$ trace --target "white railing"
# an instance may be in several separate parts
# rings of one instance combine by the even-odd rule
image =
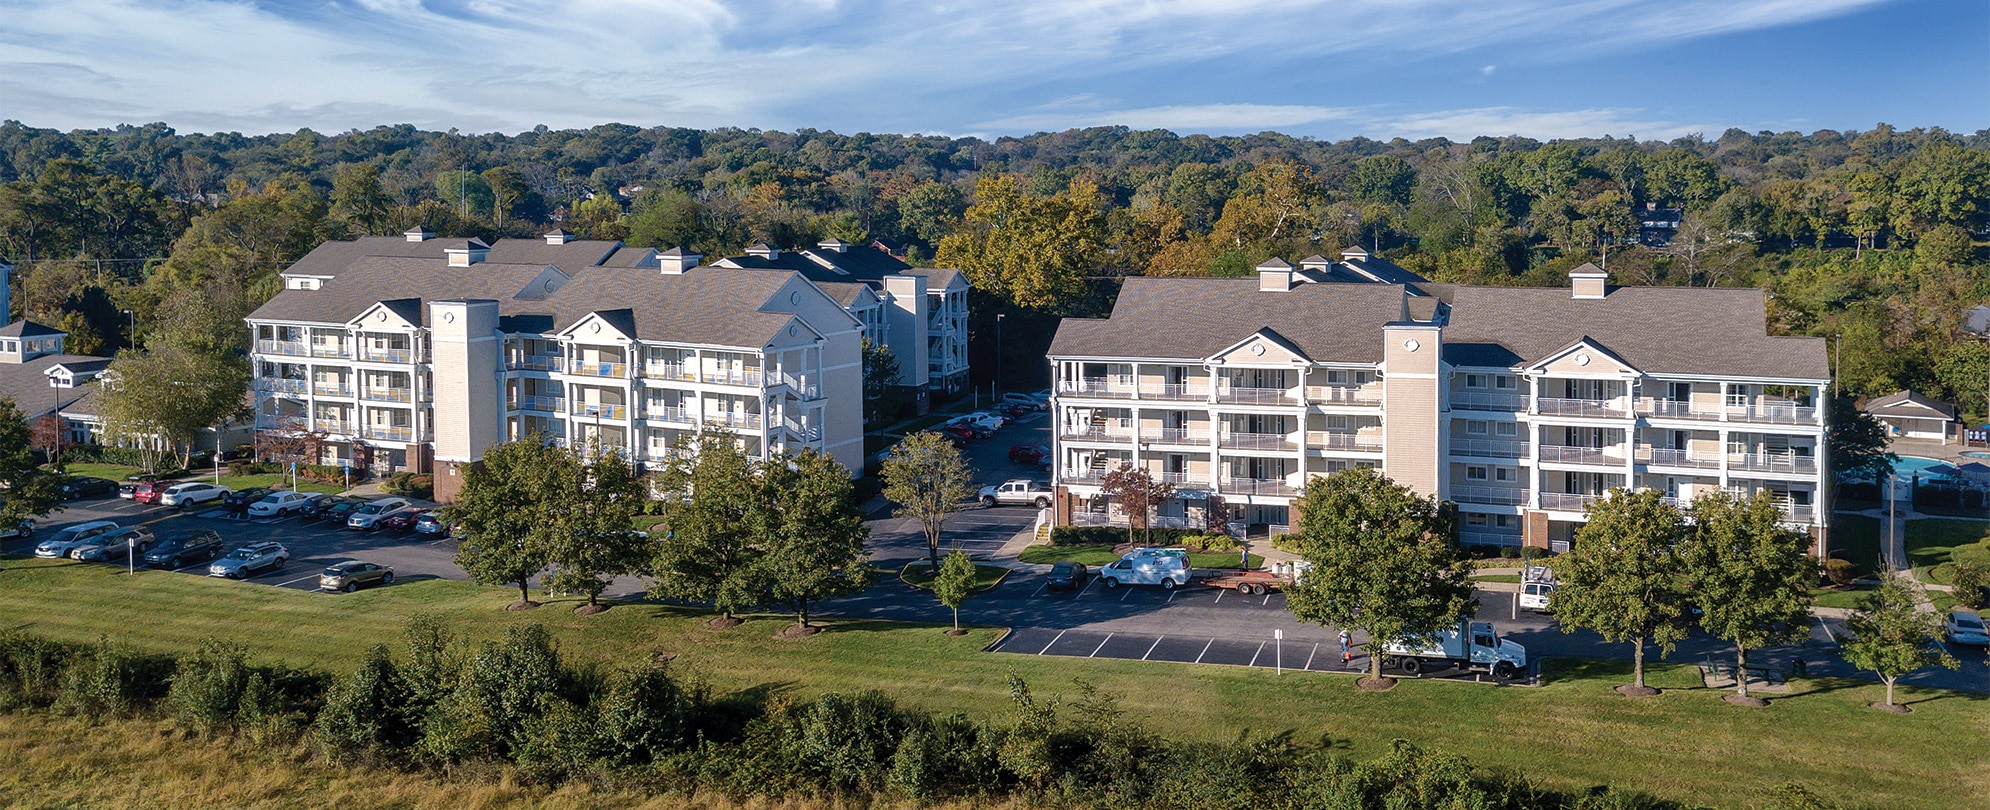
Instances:
[[[1305,386],[1305,392],[1308,402],[1342,405],[1380,405],[1383,401],[1383,394],[1379,387],[1331,386]]]
[[[1540,504],[1542,508],[1548,510],[1572,512],[1582,512],[1591,504],[1601,500],[1606,496],[1599,495],[1556,493],[1540,493]]]
[[[412,350],[405,348],[378,348],[364,345],[361,352],[361,359],[366,361],[396,363],[407,363],[412,361]]]
[[[598,403],[577,403],[573,415],[577,417],[598,418],[613,420],[622,420],[627,418],[627,407],[623,405]]]
[[[353,395],[353,390],[350,385],[342,382],[314,382],[313,387],[314,395],[328,397],[349,397]]]
[[[1474,392],[1454,392],[1451,397],[1451,404],[1454,409],[1480,410],[1506,412],[1521,412],[1528,409],[1529,395],[1516,393]]]
[[[1066,440],[1089,442],[1133,442],[1134,436],[1130,429],[1114,429],[1098,428],[1087,426],[1066,427],[1060,434]]]
[[[1659,466],[1706,469],[1717,468],[1720,464],[1719,459],[1713,457],[1695,456],[1686,450],[1658,448],[1645,448],[1638,451],[1638,462]]]
[[[1497,505],[1521,505],[1527,502],[1528,490],[1518,487],[1497,487],[1470,485],[1452,487],[1452,500],[1460,502]]]
[[[1219,485],[1220,491],[1227,494],[1281,496],[1290,496],[1298,494],[1299,490],[1284,479],[1229,478],[1222,481]]]
[[[651,407],[646,410],[647,418],[652,421],[657,421],[687,424],[693,424],[695,421],[689,409],[684,407]]]
[[[1283,388],[1229,387],[1218,392],[1218,400],[1225,403],[1249,405],[1295,405],[1299,404],[1291,389]]]
[[[350,349],[345,343],[312,343],[311,348],[311,356],[325,358],[348,358],[352,355]]]
[[[757,387],[762,387],[764,378],[761,372],[757,369],[736,370],[728,369],[708,369],[702,373],[702,382],[712,384]]]
[[[1307,431],[1307,445],[1312,448],[1361,452],[1380,452],[1384,449],[1381,444],[1373,439],[1365,439],[1358,434],[1326,431]]]
[[[1732,470],[1794,474],[1815,474],[1817,470],[1815,457],[1786,454],[1728,454],[1728,466]]]
[[[354,422],[325,419],[318,419],[311,423],[312,429],[319,432],[340,435],[353,435],[355,428]]]
[[[509,370],[534,370],[554,372],[562,371],[564,367],[564,358],[557,355],[515,355],[510,358],[507,365]]]
[[[298,342],[267,340],[257,340],[256,345],[257,353],[293,356],[307,356],[310,348],[304,343]]]
[[[695,370],[681,363],[649,363],[644,366],[643,374],[646,378],[655,379],[681,381],[694,381],[696,377]]]
[[[1630,416],[1622,401],[1615,399],[1601,400],[1587,399],[1541,398],[1536,400],[1536,413],[1544,415],[1619,418]]]
[[[1817,422],[1818,410],[1814,407],[1777,403],[1726,406],[1725,412],[1729,421],[1737,421],[1782,424],[1813,424]]]
[[[800,377],[781,373],[778,384],[784,385],[803,400],[811,400],[820,398],[819,387],[813,377],[804,376]]]
[[[707,413],[703,415],[704,425],[751,430],[759,430],[762,425],[762,418],[760,414],[739,414],[723,412],[717,413]]]
[[[1449,441],[1449,452],[1455,456],[1466,456],[1515,459],[1529,456],[1529,445],[1527,441],[1454,438]]]
[[[409,441],[412,437],[412,428],[408,426],[393,426],[371,425],[366,428],[364,434],[367,438],[392,441]]]
[[[1092,397],[1115,398],[1134,398],[1138,390],[1129,380],[1100,378],[1085,378],[1080,380],[1060,380],[1057,385],[1057,392],[1061,394]]]
[[[1287,434],[1230,432],[1222,437],[1220,446],[1230,449],[1289,451],[1298,449]]]
[[[1601,448],[1553,445],[1544,445],[1539,448],[1539,461],[1553,463],[1605,466],[1623,466],[1627,460],[1620,456],[1610,454]]]
[[[1459,542],[1464,545],[1497,546],[1519,546],[1522,542],[1522,535],[1518,533],[1461,531],[1459,535]]]
[[[308,380],[293,378],[260,378],[255,381],[255,389],[266,392],[303,394],[308,391],[309,385]]]
[[[575,375],[610,378],[622,378],[627,376],[628,368],[627,363],[609,362],[584,363],[578,362],[573,365],[571,373]]]
[[[1207,400],[1210,388],[1206,385],[1170,384],[1146,384],[1138,387],[1138,396],[1144,398],[1166,400]]]
[[[1184,445],[1207,445],[1210,439],[1210,433],[1206,430],[1174,428],[1166,428],[1154,432],[1144,437],[1143,441],[1155,444]]]
[[[1167,472],[1150,472],[1154,481],[1179,485],[1188,484],[1197,484],[1206,485],[1208,481],[1208,475],[1198,476],[1184,472]]]
[[[361,398],[372,401],[381,401],[405,403],[412,402],[412,392],[410,388],[390,387],[378,387],[368,386],[364,391]]]
[[[1677,419],[1704,420],[1720,420],[1721,411],[1716,407],[1694,408],[1691,402],[1685,401],[1647,398],[1638,400],[1637,407],[1638,413],[1651,417]]]
[[[558,413],[563,412],[565,405],[564,397],[533,395],[523,395],[518,397],[512,405],[512,409]]]

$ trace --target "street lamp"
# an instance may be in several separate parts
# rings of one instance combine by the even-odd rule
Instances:
[[[996,317],[995,362],[995,375],[991,390],[991,401],[999,405],[999,400],[1002,365],[1002,325],[1005,318],[1005,314],[998,313]]]
[[[61,465],[61,452],[63,439],[60,412],[60,387],[57,378],[50,375],[47,379],[52,395],[52,404],[50,416],[54,437],[53,462],[59,469]]]
[[[133,310],[129,309],[125,309],[121,311],[127,318],[128,325],[127,336],[127,345],[136,348],[135,314]]]

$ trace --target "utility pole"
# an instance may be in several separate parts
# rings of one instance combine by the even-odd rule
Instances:
[[[1002,327],[1005,315],[998,312],[996,319],[995,362],[995,373],[993,385],[991,389],[991,402],[999,405],[1000,381],[1002,366]]]

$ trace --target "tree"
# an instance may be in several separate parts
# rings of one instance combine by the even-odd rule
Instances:
[[[792,608],[803,632],[809,631],[810,605],[825,599],[864,592],[874,579],[866,544],[870,532],[853,500],[849,470],[811,448],[798,455],[774,461],[766,468],[764,485],[766,507],[761,513],[760,539],[764,553],[758,560],[769,601]]]
[[[341,168],[336,176],[330,198],[329,215],[334,219],[342,221],[357,235],[383,235],[394,202],[381,183],[378,168],[370,163],[357,163]]]
[[[880,410],[885,398],[897,385],[901,374],[900,364],[889,346],[875,343],[865,336],[861,343],[863,370],[863,387],[865,399],[873,410]],[[885,415],[874,413],[869,418],[880,419]]]
[[[1157,482],[1145,468],[1123,462],[1119,467],[1108,472],[1101,480],[1101,493],[1117,501],[1128,518],[1128,542],[1133,543],[1133,531],[1137,528],[1144,529],[1146,538],[1151,541],[1151,513],[1158,504],[1173,496],[1175,487],[1170,482]]]
[[[455,561],[475,582],[488,585],[517,584],[521,599],[510,609],[530,609],[538,605],[530,600],[529,580],[548,566],[560,526],[545,511],[544,493],[562,491],[577,462],[572,451],[553,445],[544,434],[533,434],[518,440],[495,445],[487,452],[482,465],[466,469],[464,484],[452,512],[463,530]]]
[[[61,453],[67,428],[66,422],[54,411],[34,420],[31,431],[30,444],[34,450],[50,460],[50,466],[59,471],[63,469]]]
[[[1807,638],[1811,584],[1817,577],[1817,567],[1809,556],[1810,538],[1783,525],[1786,515],[1766,491],[1747,497],[1725,492],[1712,492],[1695,500],[1690,511],[1694,529],[1680,551],[1686,579],[1702,612],[1699,625],[1711,634],[1736,645],[1736,694],[1730,700],[1745,705],[1767,705],[1747,694],[1746,651]]]
[[[972,474],[957,449],[945,437],[933,432],[922,432],[907,437],[894,446],[882,466],[880,476],[884,483],[882,494],[896,504],[895,517],[916,519],[921,523],[929,549],[929,573],[937,575],[940,566],[939,541],[947,519],[976,493],[971,484]]]
[[[1422,497],[1371,468],[1355,468],[1310,480],[1296,508],[1301,514],[1298,536],[1303,558],[1312,565],[1307,575],[1288,590],[1289,605],[1295,617],[1305,621],[1366,632],[1371,669],[1365,688],[1389,688],[1380,675],[1383,647],[1391,642],[1428,638],[1451,626],[1477,609],[1466,574],[1450,538],[1450,517],[1437,499]]]
[[[651,594],[656,597],[711,602],[721,613],[716,624],[736,624],[735,611],[752,605],[761,594],[756,563],[761,551],[754,542],[763,520],[765,492],[761,479],[733,434],[717,431],[682,440],[673,448],[672,459],[657,475],[656,487],[662,494],[663,520],[654,531],[666,531],[665,537],[653,543]]]
[[[932,581],[933,592],[940,602],[953,611],[953,634],[960,635],[959,618],[959,609],[972,593],[977,577],[977,568],[968,554],[963,550],[956,548],[947,557],[938,574]]]
[[[495,198],[488,182],[478,173],[466,170],[441,172],[433,183],[438,197],[448,206],[450,211],[466,219],[476,216],[482,212],[493,210]]]
[[[491,192],[493,221],[498,228],[502,229],[512,213],[531,191],[521,173],[509,166],[499,166],[484,171],[481,175]]]
[[[1687,636],[1690,595],[1684,589],[1677,549],[1685,534],[1684,516],[1655,490],[1634,492],[1618,489],[1589,507],[1586,523],[1577,529],[1570,551],[1552,561],[1559,585],[1552,597],[1557,622],[1566,634],[1581,628],[1595,630],[1611,643],[1634,643],[1634,681],[1625,694],[1649,695],[1657,692],[1644,684],[1646,640],[1657,643],[1662,655],[1669,655],[1676,641]]]
[[[177,451],[182,467],[190,463],[194,438],[199,430],[220,425],[243,411],[242,394],[248,383],[248,364],[237,355],[203,350],[169,337],[151,342],[145,349],[121,351],[107,369],[100,384],[99,400],[106,435],[142,449],[149,469],[158,451]]]
[[[42,468],[30,444],[30,431],[17,405],[9,398],[0,397],[0,489],[5,490],[5,497],[0,499],[0,527],[10,529],[28,520],[47,514],[60,503],[59,482],[56,475]]]
[[[1886,701],[1876,707],[1905,713],[1909,708],[1894,703],[1894,687],[1898,677],[1929,666],[1937,665],[1956,670],[1960,664],[1937,643],[1942,623],[1935,612],[1919,610],[1917,597],[1904,575],[1890,571],[1884,574],[1880,588],[1862,599],[1860,606],[1847,620],[1846,627],[1852,637],[1841,642],[1841,654],[1846,661],[1861,669],[1874,671],[1886,685]]]
[[[1839,480],[1881,481],[1891,474],[1898,456],[1889,451],[1889,436],[1885,425],[1856,406],[1852,397],[1840,394],[1830,397],[1827,403],[1827,447],[1833,475]]]
[[[612,578],[641,569],[647,545],[633,528],[633,519],[642,510],[647,488],[627,457],[596,445],[585,463],[570,457],[559,471],[556,488],[536,493],[538,510],[547,515],[554,528],[547,556],[553,571],[544,582],[549,589],[587,595],[586,613],[603,609],[597,600]]]
[[[976,201],[966,211],[962,227],[939,241],[936,264],[963,270],[977,290],[985,290],[996,299],[1025,309],[1052,310],[1078,294],[1085,277],[1099,271],[1106,258],[1104,200],[1095,184],[1075,179],[1062,191],[1045,197],[1026,192],[1022,178],[1007,175],[986,177],[977,184]]]

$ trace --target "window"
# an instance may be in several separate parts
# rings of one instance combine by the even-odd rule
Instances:
[[[1468,466],[1466,469],[1466,479],[1474,481],[1482,481],[1487,480],[1488,476],[1486,467],[1482,466]]]
[[[1519,517],[1512,515],[1496,515],[1494,518],[1494,525],[1501,528],[1517,528],[1519,525]]]
[[[1517,381],[1514,377],[1502,375],[1493,376],[1493,381],[1495,389],[1511,390],[1517,387]]]
[[[1518,424],[1515,422],[1496,422],[1491,424],[1493,425],[1493,432],[1497,435],[1507,437],[1518,436]]]
[[[1487,387],[1487,375],[1479,374],[1468,374],[1466,377],[1466,387],[1470,389],[1483,389]]]
[[[1489,431],[1489,423],[1484,420],[1467,420],[1465,424],[1467,434],[1474,435],[1486,435]]]
[[[1506,467],[1493,467],[1494,480],[1502,482],[1511,482],[1517,480],[1517,469]]]
[[[1489,516],[1485,514],[1475,513],[1467,513],[1466,518],[1466,522],[1468,526],[1483,527],[1489,525]]]

